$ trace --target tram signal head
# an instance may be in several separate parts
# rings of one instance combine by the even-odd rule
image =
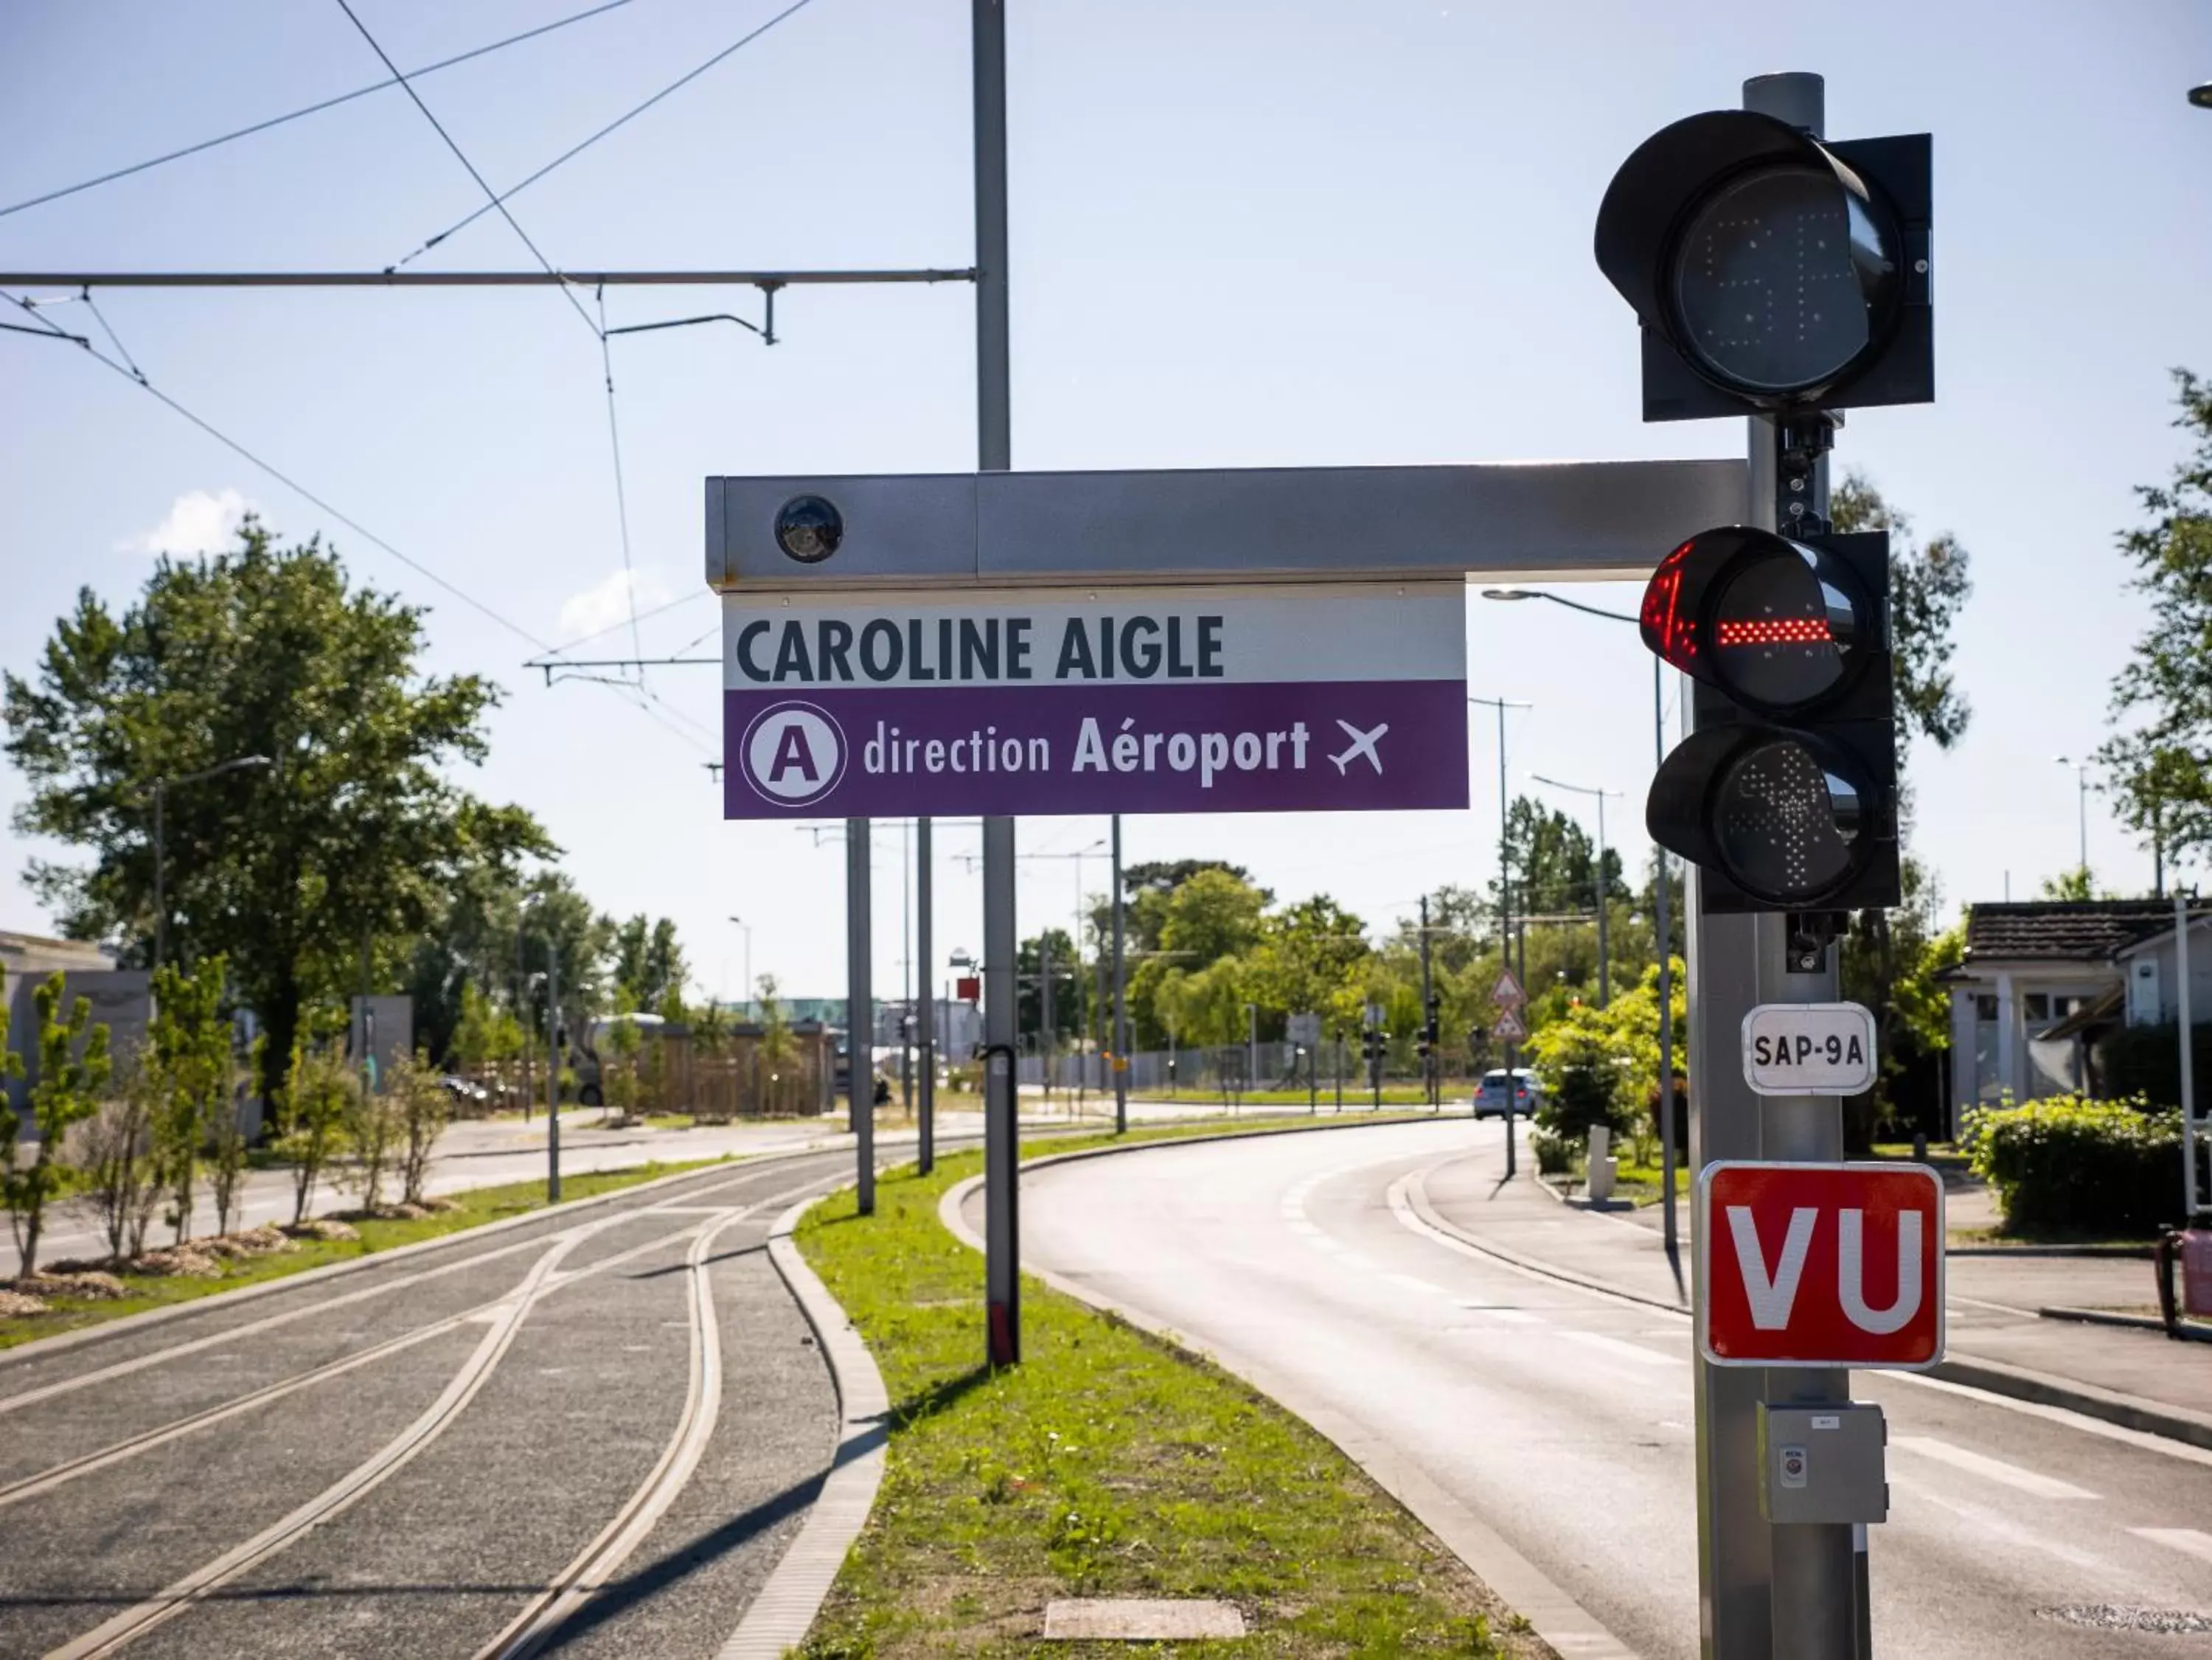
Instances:
[[[1787,537],[1741,526],[1694,536],[1663,560],[1648,586],[1639,620],[1647,645],[1698,682],[1697,730],[1662,762],[1646,807],[1653,839],[1704,870],[1711,910],[1838,910],[1896,904],[1899,880],[1886,533]]]
[[[1926,134],[1826,143],[1778,118],[1747,111],[1711,111],[1676,122],[1645,140],[1619,168],[1601,204],[1594,241],[1597,264],[1643,322],[1645,421],[1929,401],[1933,397],[1930,148]]]

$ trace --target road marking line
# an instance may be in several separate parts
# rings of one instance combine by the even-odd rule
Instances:
[[[1543,1316],[1522,1309],[1462,1302],[1462,1308],[1486,1314],[1494,1320],[1505,1324],[1520,1325],[1541,1325],[1547,1324]]]
[[[2118,1588],[2134,1589],[2134,1578],[2124,1566],[2020,1524],[1999,1512],[1949,1497],[1930,1485],[1899,1473],[1891,1475],[1893,1494],[1903,1493],[1970,1523],[1981,1541],[1999,1541],[2043,1553],[2079,1571],[2088,1583],[2099,1585],[2111,1594]],[[1905,1512],[1901,1506],[1893,1512],[1893,1521]]]
[[[2212,1535],[2191,1529],[2133,1528],[2127,1530],[2136,1536],[2212,1564]]]
[[[1443,1288],[1419,1277],[1395,1271],[1387,1273],[1384,1277],[1403,1287],[1425,1294],[1448,1297],[1452,1294]]]
[[[2036,1496],[2055,1499],[2095,1500],[2100,1495],[2053,1477],[1961,1448],[1935,1437],[1900,1436],[1892,1439],[1894,1446],[2003,1484]]]
[[[1671,1367],[1681,1363],[1678,1357],[1661,1354],[1629,1342],[1604,1334],[1583,1330],[1561,1330],[1553,1334],[1601,1353],[1648,1365]]]

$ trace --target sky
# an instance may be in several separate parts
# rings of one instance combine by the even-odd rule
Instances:
[[[1955,749],[1912,748],[1913,846],[1938,875],[1945,905],[2025,896],[2077,859],[2075,772],[2107,730],[2109,682],[2148,621],[2115,540],[2180,456],[2168,370],[2212,372],[2212,115],[2185,100],[2212,71],[2212,10],[2196,2],[1863,3],[1850,11],[1702,0],[1698,5],[1011,0],[1009,26],[1013,451],[1018,469],[1280,466],[1741,455],[1742,422],[1640,423],[1635,324],[1589,257],[1595,209],[1614,167],[1650,130],[1697,110],[1737,106],[1745,76],[1784,69],[1824,74],[1832,136],[1934,133],[1937,402],[1851,413],[1836,451],[1929,533],[1954,532],[1974,560],[1952,664],[1975,714]],[[647,669],[646,694],[523,669],[539,651],[610,627],[570,657],[714,655],[720,619],[702,576],[702,480],[711,474],[961,471],[975,464],[973,293],[952,285],[787,291],[773,347],[724,324],[611,342],[629,552],[624,554],[599,339],[555,290],[112,292],[40,314],[108,348],[107,327],[154,386],[294,482],[283,482],[70,345],[0,334],[0,665],[25,674],[80,585],[125,605],[161,550],[217,548],[250,510],[291,540],[324,535],[358,579],[428,608],[428,669],[488,674],[505,690],[468,788],[538,813],[596,905],[676,918],[702,991],[738,996],[749,968],[803,996],[842,990],[842,846],[793,827],[720,819],[718,676],[710,666]],[[972,259],[968,8],[954,0],[813,0],[509,204],[529,239],[564,268],[963,267]],[[381,270],[478,207],[479,187],[397,88],[131,178],[0,216],[0,270]],[[0,208],[375,80],[383,66],[335,0],[37,1],[0,9]],[[421,95],[478,172],[503,189],[777,15],[787,0],[632,0],[567,28],[420,80]],[[1551,606],[1488,604],[1468,596],[1469,692],[1531,702],[1507,722],[1509,785],[1590,819],[1590,803],[1530,782],[1531,772],[1610,790],[1606,829],[1634,863],[1652,760],[1650,661],[1630,629]],[[1495,717],[1476,711],[1466,812],[1127,819],[1127,857],[1233,858],[1285,900],[1327,891],[1379,931],[1439,885],[1491,879],[1498,802]],[[556,19],[588,0],[356,0],[359,17],[404,70]],[[1023,821],[1022,931],[1062,921],[1105,884],[1103,819]],[[951,822],[938,833],[937,956],[981,943],[976,830]],[[906,975],[900,831],[878,827],[874,927],[878,990]],[[529,269],[531,251],[490,214],[416,259],[412,269]],[[758,306],[747,290],[613,288],[609,325]],[[2150,861],[2091,797],[2088,857],[2101,882],[2147,892]],[[0,830],[0,929],[52,928],[19,876],[29,859],[70,854]],[[1590,584],[1574,598],[1632,610],[1633,587]],[[24,799],[22,779],[0,766],[0,814]]]

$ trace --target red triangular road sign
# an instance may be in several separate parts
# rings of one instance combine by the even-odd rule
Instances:
[[[1515,1009],[1510,1008],[1502,1010],[1494,1021],[1492,1028],[1492,1037],[1502,1043],[1518,1043],[1528,1037],[1528,1029]]]
[[[1492,992],[1492,999],[1495,1004],[1506,1009],[1516,1009],[1525,1004],[1526,997],[1521,985],[1510,969],[1502,969]]]

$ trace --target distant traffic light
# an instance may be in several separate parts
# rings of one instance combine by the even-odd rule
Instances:
[[[1927,134],[1826,142],[1772,117],[1744,111],[1714,111],[1675,122],[1647,139],[1619,168],[1601,205],[1594,242],[1597,264],[1643,322],[1644,417],[1647,421],[1931,401],[1933,397],[1930,144]]]
[[[1698,682],[1696,730],[1661,763],[1647,804],[1647,825],[1656,841],[1705,870],[1710,911],[1843,910],[1898,904],[1899,893],[1887,533],[1792,536],[1734,526],[1698,534],[1663,559],[1648,585],[1639,617],[1646,645]]]

